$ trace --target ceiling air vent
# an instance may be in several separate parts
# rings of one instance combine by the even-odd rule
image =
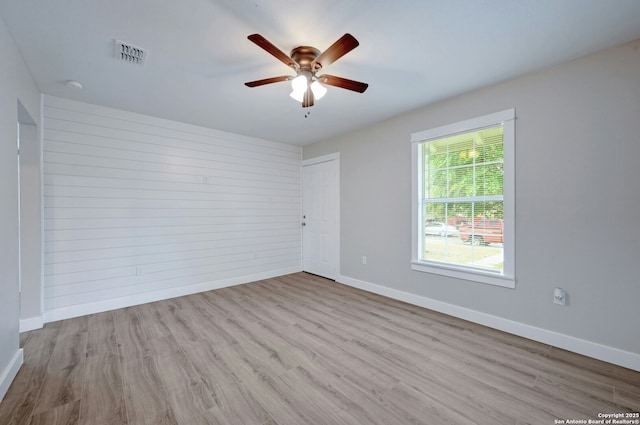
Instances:
[[[140,65],[144,65],[146,61],[148,54],[147,50],[119,40],[115,40],[115,57],[120,60],[134,64]]]

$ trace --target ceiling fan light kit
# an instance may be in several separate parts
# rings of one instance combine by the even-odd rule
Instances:
[[[322,53],[316,48],[309,46],[301,46],[294,48],[288,56],[259,34],[251,34],[248,39],[297,72],[295,76],[281,76],[268,78],[244,83],[249,87],[257,87],[262,85],[291,80],[292,90],[289,96],[301,103],[303,108],[314,106],[314,101],[322,98],[328,90],[323,84],[329,85],[361,93],[367,89],[368,84],[326,74],[316,75],[322,69],[334,62],[359,45],[358,41],[351,35],[347,33],[338,40]]]
[[[301,73],[301,74],[296,77],[292,80],[292,91],[289,96],[301,103],[304,101],[304,97],[307,92],[308,88],[310,88],[316,101],[320,99],[327,93],[327,88],[322,85],[317,79]],[[310,83],[308,82],[313,81]]]

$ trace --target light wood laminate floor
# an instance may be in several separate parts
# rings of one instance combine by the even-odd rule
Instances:
[[[354,289],[304,272],[243,285],[52,323],[22,335],[25,362],[0,406],[0,424],[94,425],[147,424],[303,425],[498,424],[554,424],[567,419],[598,419],[598,413],[640,412],[640,373],[635,372],[411,305]]]

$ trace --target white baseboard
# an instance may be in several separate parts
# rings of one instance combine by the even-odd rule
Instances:
[[[19,330],[20,333],[29,331],[42,328],[43,326],[43,316],[37,316],[25,319],[20,319]]]
[[[206,291],[243,284],[285,275],[302,271],[301,267],[292,267],[272,271],[207,282],[181,287],[170,288],[156,291],[137,294],[129,296],[65,307],[44,311],[44,323],[66,319],[138,305],[173,298]]]
[[[339,276],[337,282],[360,289],[446,314],[519,336],[617,365],[638,371],[640,371],[640,354],[626,351],[563,334],[529,325],[470,309],[372,283],[344,276]]]
[[[5,368],[0,375],[0,400],[1,402],[5,395],[23,363],[23,348],[18,349],[9,363]]]

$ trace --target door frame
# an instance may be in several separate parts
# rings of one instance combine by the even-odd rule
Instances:
[[[335,260],[335,276],[329,278],[337,280],[341,273],[340,260],[341,233],[340,220],[340,152],[334,152],[334,153],[318,156],[301,161],[300,176],[301,191],[300,212],[300,218],[302,224],[304,211],[304,189],[303,167],[310,166],[326,162],[335,161],[336,172],[335,185],[334,189],[336,196],[336,222],[335,226],[336,236],[336,250],[334,258]],[[304,272],[304,230],[301,225],[300,231],[301,239],[300,253],[301,251],[301,268]]]
[[[18,190],[19,276],[20,304],[20,332],[42,328],[44,321],[44,294],[44,215],[43,192],[43,162],[42,127],[35,122],[18,98],[17,104]]]

